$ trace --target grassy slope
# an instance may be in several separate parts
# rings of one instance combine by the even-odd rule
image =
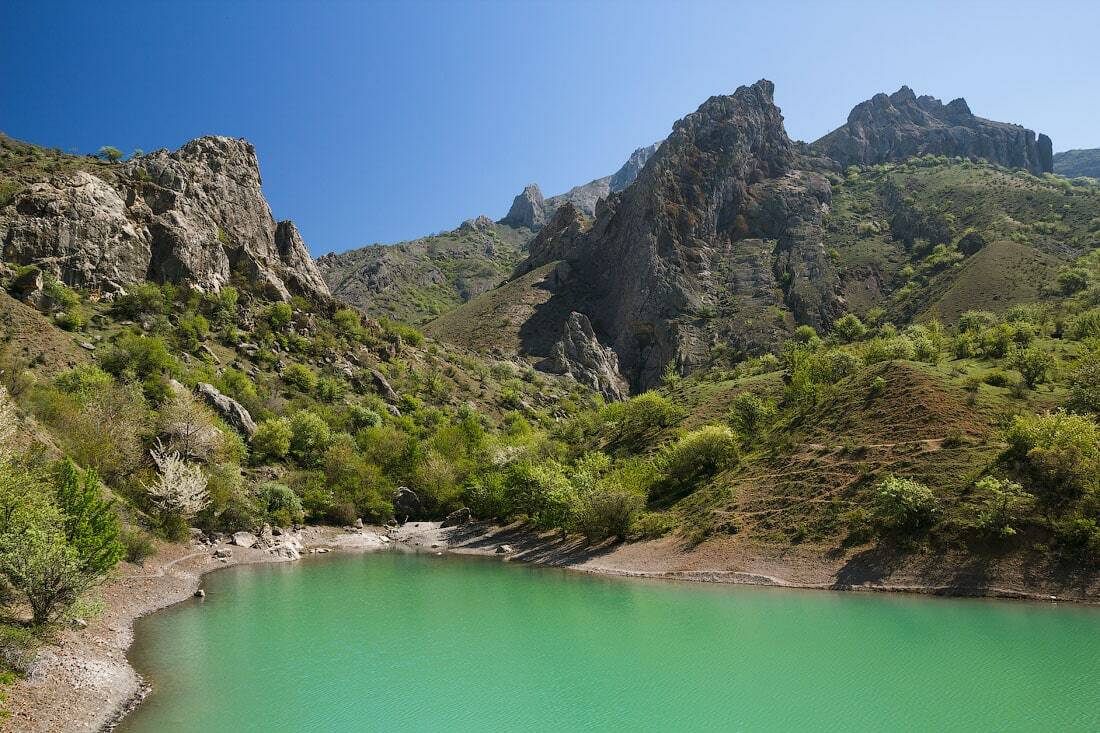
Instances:
[[[490,224],[483,228],[465,225],[455,230],[393,245],[377,245],[319,258],[318,265],[334,295],[372,317],[385,317],[405,323],[418,324],[447,311],[504,281],[522,257],[523,248],[531,235],[531,231],[498,224]]]

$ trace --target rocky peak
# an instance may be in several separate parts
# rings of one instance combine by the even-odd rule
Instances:
[[[911,156],[928,154],[980,158],[1009,167],[1023,168],[1037,174],[1053,170],[1053,159],[1050,138],[1017,125],[992,121],[975,116],[964,99],[956,99],[945,105],[940,100],[928,95],[917,96],[908,86],[903,86],[891,95],[880,93],[853,108],[846,124],[813,143],[813,147],[843,165],[864,165],[903,160]]]
[[[191,141],[172,153],[162,149],[112,168],[110,179],[83,169],[38,180],[15,197],[14,206],[0,212],[0,236],[5,258],[23,263],[36,262],[50,269],[68,283],[90,288],[115,289],[140,280],[183,283],[211,292],[227,284],[235,271],[264,287],[274,296],[288,300],[292,294],[326,298],[330,294],[296,228],[289,222],[276,223],[262,192],[260,170],[253,145],[244,140],[210,135]]]
[[[534,229],[542,228],[546,221],[545,202],[542,193],[537,184],[530,184],[515,198],[509,211],[502,223],[512,226]]]
[[[540,365],[545,371],[571,376],[575,380],[592,388],[610,400],[623,400],[629,395],[628,386],[619,373],[617,357],[613,349],[601,345],[587,316],[577,312],[571,312],[565,322],[562,337],[554,346],[552,355],[546,364]]]
[[[659,148],[660,142],[636,149],[618,171],[610,177],[609,186],[609,191],[613,193],[623,190],[633,182],[645,164]]]

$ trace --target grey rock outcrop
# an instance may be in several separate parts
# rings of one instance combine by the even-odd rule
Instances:
[[[276,223],[262,191],[259,167],[253,146],[245,140],[210,136],[191,141],[175,151],[160,150],[109,169],[109,175],[80,170],[53,175],[25,186],[0,213],[0,241],[5,259],[22,263],[35,263],[52,271],[70,285],[110,291],[144,280],[189,284],[203,291],[217,291],[237,273],[285,300],[295,294],[325,298],[329,293],[296,229],[288,222]]]
[[[241,531],[233,534],[231,540],[234,545],[245,548],[250,548],[256,545],[260,540],[253,534],[249,532]]]
[[[392,501],[395,515],[403,520],[412,517],[418,516],[422,511],[422,504],[418,496],[414,491],[407,487],[398,487],[393,493]]]
[[[448,514],[441,524],[441,528],[445,528],[463,525],[471,521],[472,516],[470,508],[463,507]]]
[[[1052,145],[1049,137],[1013,124],[992,121],[973,115],[964,99],[956,99],[945,105],[932,96],[917,96],[907,85],[890,95],[880,93],[851,110],[846,124],[814,142],[811,146],[843,165],[866,165],[902,160],[912,156],[928,154],[984,159],[1008,167],[1025,169],[1036,174],[1053,171]]]
[[[516,197],[502,223],[512,226],[534,229],[541,228],[546,222],[545,200],[537,184],[530,184]]]
[[[222,393],[213,385],[206,383],[199,383],[196,388],[209,405],[233,428],[250,440],[257,430],[257,426],[248,410],[232,398]]]
[[[572,312],[565,323],[563,338],[555,344],[552,355],[546,364],[539,366],[546,371],[570,376],[597,391],[609,400],[621,400],[629,395],[629,387],[618,372],[618,360],[613,348],[602,346],[596,336],[588,317],[578,312]]]
[[[567,202],[556,211],[552,220],[538,232],[528,245],[528,257],[518,265],[512,277],[516,277],[550,262],[567,259],[573,255],[583,236],[592,223],[571,203]]]
[[[614,193],[622,190],[634,182],[647,161],[655,154],[661,143],[660,142],[636,149],[618,171],[609,178],[609,192]]]

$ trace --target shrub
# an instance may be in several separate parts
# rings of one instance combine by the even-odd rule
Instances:
[[[807,325],[803,325],[796,328],[792,337],[798,342],[804,344],[812,344],[819,340],[818,334],[812,326]]]
[[[62,525],[67,543],[77,554],[82,572],[94,578],[102,577],[114,567],[123,554],[124,548],[119,539],[119,523],[111,501],[103,498],[99,478],[94,470],[82,471],[69,459],[64,459],[56,468],[54,480],[54,493],[56,504],[62,515]]]
[[[1100,415],[1100,353],[1092,353],[1081,359],[1073,370],[1069,373],[1068,381],[1072,396],[1071,401],[1074,408],[1083,412],[1089,412]]]
[[[740,392],[732,401],[728,419],[731,426],[741,435],[747,439],[767,427],[775,418],[777,414],[777,407],[774,402],[750,392]]]
[[[844,343],[851,343],[862,338],[866,333],[866,328],[862,322],[855,314],[848,313],[833,323],[833,332],[840,341]]]
[[[285,418],[278,417],[271,419],[263,420],[257,425],[257,429],[252,439],[251,444],[254,459],[257,463],[261,463],[281,460],[289,454],[293,437],[293,432],[289,421]]]
[[[1070,321],[1068,331],[1071,338],[1078,340],[1082,340],[1087,338],[1100,337],[1100,308],[1094,308],[1081,314]]]
[[[349,409],[349,415],[352,428],[356,430],[364,428],[377,427],[382,424],[382,419],[378,412],[372,409],[359,405],[352,405]]]
[[[1015,534],[1016,530],[1013,526],[1031,505],[1034,499],[1032,495],[1024,491],[1021,485],[1009,480],[986,476],[979,480],[974,486],[978,493],[979,509],[977,525],[983,530],[1000,537],[1009,537]]]
[[[1094,563],[1100,560],[1100,526],[1095,519],[1081,516],[1073,516],[1058,522],[1055,526],[1055,537],[1060,549],[1064,555],[1076,560],[1088,563]]]
[[[288,384],[307,394],[313,392],[317,384],[317,377],[314,371],[308,366],[296,363],[292,363],[285,368],[281,374],[282,379]]]
[[[125,154],[117,148],[107,145],[109,146],[103,146],[99,149],[98,154],[103,159],[113,163],[119,161]]]
[[[273,330],[277,332],[281,331],[291,324],[293,317],[293,309],[288,303],[280,302],[271,304],[268,308],[265,314],[265,318]]]
[[[874,503],[874,516],[881,528],[891,531],[913,531],[928,526],[932,522],[936,507],[936,500],[932,491],[925,485],[914,480],[889,476],[877,485]]]
[[[1083,267],[1074,267],[1060,271],[1057,281],[1062,294],[1067,295],[1072,295],[1085,289],[1089,286],[1090,276],[1089,270]]]
[[[120,540],[124,547],[124,559],[129,563],[143,565],[145,560],[155,553],[155,546],[152,537],[145,531],[135,528],[125,528],[120,533]]]
[[[582,498],[578,504],[576,514],[576,525],[589,541],[597,541],[612,536],[623,538],[628,536],[635,519],[644,510],[644,498],[634,493],[620,488],[602,486]]]
[[[662,452],[660,463],[667,482],[676,495],[682,494],[684,489],[712,476],[735,463],[739,455],[737,435],[728,428],[717,426],[705,426],[685,435]]]
[[[319,465],[325,451],[328,447],[331,440],[331,432],[326,422],[320,417],[312,412],[303,410],[294,414],[290,421],[290,427],[292,435],[290,446],[290,453],[302,466],[313,467]]]
[[[151,377],[161,375],[175,366],[175,361],[163,339],[159,337],[150,337],[134,334],[124,334],[101,356],[100,362],[103,369],[119,378],[145,380]]]
[[[881,376],[876,376],[872,381],[869,388],[869,396],[873,397],[877,397],[885,394],[887,386],[887,382],[885,378]]]
[[[119,317],[129,319],[139,319],[152,316],[165,315],[170,312],[171,302],[166,296],[166,291],[154,284],[144,282],[135,284],[128,289],[126,293],[117,297],[114,301],[111,308],[112,313]]]
[[[1054,359],[1050,354],[1038,347],[1032,347],[1025,349],[1020,349],[1013,352],[1010,359],[1011,366],[1021,373],[1026,384],[1032,388],[1046,381],[1048,372],[1054,367]]]
[[[626,447],[637,447],[647,438],[661,429],[669,426],[679,418],[680,411],[666,398],[654,392],[647,392],[623,402],[613,403],[604,408],[601,414],[602,421],[614,428],[613,442]]]
[[[1029,474],[1048,499],[1059,501],[1077,497],[1083,490],[1100,482],[1100,426],[1088,417],[1062,411],[1040,415],[1023,415],[1015,417],[1006,432],[1009,456],[1021,462]]]
[[[266,482],[259,487],[259,495],[273,524],[281,527],[285,527],[301,522],[304,517],[304,513],[301,500],[288,486],[275,482]]]
[[[176,334],[181,347],[187,351],[195,351],[209,334],[210,326],[208,321],[204,316],[193,313],[186,313],[177,320]]]

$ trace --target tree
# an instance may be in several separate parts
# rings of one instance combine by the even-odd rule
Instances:
[[[926,485],[914,480],[889,476],[877,485],[874,503],[875,515],[880,525],[887,530],[913,531],[930,524],[934,516],[936,501],[934,494]]]
[[[1012,354],[1010,360],[1011,366],[1021,373],[1028,387],[1033,388],[1047,380],[1047,374],[1054,365],[1054,360],[1052,356],[1037,346],[1033,346],[1026,349],[1015,350]]]
[[[777,408],[774,402],[750,392],[740,392],[732,401],[728,419],[731,425],[747,440],[764,428],[776,418]]]
[[[285,418],[280,417],[260,421],[251,442],[254,458],[259,463],[276,460],[280,460],[286,457],[290,450],[293,433],[289,421]]]
[[[102,146],[98,152],[99,156],[108,161],[114,163],[121,159],[124,155],[122,151],[112,146]]]
[[[9,459],[14,451],[19,422],[14,406],[9,397],[6,388],[0,385],[0,462]]]
[[[1034,500],[1032,495],[1024,491],[1021,485],[1009,480],[987,476],[975,483],[981,508],[979,513],[978,526],[1001,537],[1009,537],[1015,534],[1016,530],[1012,525]]]
[[[150,501],[160,513],[166,529],[171,537],[180,533],[180,528],[189,519],[209,505],[210,498],[207,489],[207,478],[200,467],[181,458],[178,452],[167,450],[159,441],[150,453],[158,470],[157,480],[145,487]]]
[[[291,418],[290,425],[292,436],[290,447],[290,453],[301,465],[310,467],[318,465],[331,440],[331,432],[326,422],[319,416],[309,411],[304,410],[298,412]]]
[[[1068,379],[1074,408],[1084,412],[1090,412],[1100,416],[1100,353],[1093,353],[1082,358],[1070,374]]]
[[[272,328],[278,331],[286,328],[291,322],[293,318],[293,309],[288,303],[280,302],[271,305],[267,311],[267,319]]]
[[[123,554],[124,548],[119,539],[119,522],[113,508],[113,502],[102,498],[100,482],[95,470],[82,471],[67,457],[57,468],[55,482],[55,495],[57,504],[63,516],[63,526],[67,542],[78,555],[82,571],[95,578],[101,577],[114,567]]]
[[[177,453],[186,460],[204,462],[223,445],[223,435],[216,425],[210,412],[189,393],[181,391],[173,395],[162,408],[159,415],[159,428],[162,438],[166,440],[168,450]]]

